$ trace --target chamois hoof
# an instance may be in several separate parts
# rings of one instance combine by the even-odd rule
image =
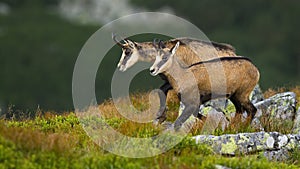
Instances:
[[[164,121],[165,123],[166,117],[159,117],[153,120],[153,125],[156,126],[157,126],[163,123]]]
[[[153,120],[153,124],[154,126],[158,126],[160,124],[158,119],[154,119],[156,120]]]
[[[174,124],[170,122],[166,121],[161,124],[163,129],[164,130],[169,131],[173,131],[174,129]]]

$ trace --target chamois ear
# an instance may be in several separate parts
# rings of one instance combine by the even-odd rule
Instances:
[[[174,47],[169,51],[174,55],[178,48],[180,44],[179,40]]]
[[[166,48],[166,47],[165,43],[161,40],[160,40],[158,45],[160,49],[162,49]]]
[[[131,48],[135,48],[136,44],[136,43],[128,39],[125,40],[125,41]]]

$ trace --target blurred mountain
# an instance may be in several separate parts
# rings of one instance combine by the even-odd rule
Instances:
[[[64,17],[73,21],[79,22],[85,24],[93,24],[98,25],[105,24],[121,17],[124,16],[139,12],[144,12],[148,9],[137,6],[130,4],[128,0],[83,0],[85,1],[79,0],[61,0],[58,6],[59,11],[62,15]],[[173,13],[169,8],[163,7],[159,7],[154,11],[161,12]],[[145,22],[145,18],[140,18],[144,20]]]
[[[180,1],[155,0],[149,1],[138,0],[124,1],[88,0],[84,1],[74,0],[0,0],[0,108],[5,109],[10,103],[21,109],[35,109],[39,104],[42,109],[64,110],[73,108],[71,91],[73,68],[77,57],[86,40],[105,23],[117,18],[134,12],[145,11],[172,11],[177,15],[187,19],[199,27],[213,41],[229,43],[236,47],[238,54],[251,57],[261,72],[261,85],[264,89],[278,86],[299,84],[300,70],[300,53],[298,49],[300,42],[299,24],[298,17],[300,13],[300,1],[286,1],[272,0],[260,1],[256,0],[250,1],[243,1],[231,0],[227,1],[207,0],[194,1],[190,0]],[[107,55],[101,64],[102,68],[98,72],[96,82],[96,90],[98,103],[110,97],[110,80],[121,53],[119,48],[114,47]],[[148,72],[144,71],[136,77],[132,83],[132,91],[137,89],[144,90],[159,86],[160,80],[148,76]],[[132,38],[138,41],[150,41],[157,35],[140,35]]]

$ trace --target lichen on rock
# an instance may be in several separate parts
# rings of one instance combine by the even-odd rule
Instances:
[[[272,154],[271,152],[281,150],[281,149],[290,150],[296,147],[300,144],[300,135],[284,135],[277,132],[258,132],[254,133],[249,133],[227,134],[219,136],[207,135],[201,135],[193,137],[197,144],[206,144],[211,146],[216,153],[224,155],[250,154],[262,151],[269,155]]]
[[[214,151],[218,154],[225,155],[251,154],[259,152],[262,152],[265,157],[270,160],[282,161],[289,158],[289,152],[300,146],[300,107],[296,112],[296,94],[292,92],[279,93],[267,99],[261,101],[262,97],[259,92],[254,91],[252,96],[254,105],[258,110],[251,124],[251,127],[260,131],[261,132],[248,133],[226,134],[220,136],[208,135],[199,135],[193,137],[198,144],[205,144],[211,146]],[[224,131],[229,124],[228,118],[225,113],[226,111],[223,106],[224,100],[219,100],[217,101],[212,101],[207,104],[200,107],[200,113],[206,115],[207,118],[203,126],[202,133],[205,134],[210,134],[214,132],[216,128],[220,128]],[[195,122],[195,117],[189,119],[190,124],[193,124],[190,122]],[[229,107],[233,103],[225,102],[225,106]],[[284,132],[283,134],[279,131],[272,129],[279,129]],[[183,109],[185,105],[181,105],[181,109]],[[269,127],[272,122],[273,128]],[[287,130],[291,133],[286,133]],[[272,131],[276,131],[278,132],[270,132]]]
[[[268,123],[272,122],[277,125],[271,127],[275,128],[290,130],[293,126],[293,122],[295,118],[296,114],[295,111],[296,101],[296,97],[295,93],[291,92],[287,92],[283,93],[280,93],[273,96],[269,98],[257,103],[254,105],[258,110],[251,124],[253,128],[259,129],[264,132],[266,126]],[[264,118],[264,120],[266,124],[262,124],[262,118]]]

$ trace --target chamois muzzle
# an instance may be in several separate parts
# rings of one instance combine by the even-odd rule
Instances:
[[[123,65],[118,65],[118,67],[119,71],[124,72],[128,69]]]
[[[157,74],[157,70],[153,67],[150,68],[150,73],[152,76],[156,76]]]

